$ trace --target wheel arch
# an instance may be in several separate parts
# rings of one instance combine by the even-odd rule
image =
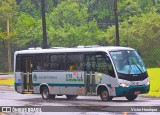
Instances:
[[[105,84],[101,84],[97,86],[96,89],[96,94],[99,95],[100,95],[100,94],[103,89],[107,89],[110,96],[110,91],[108,86]]]
[[[42,93],[42,89],[43,87],[47,87],[49,92],[49,85],[46,83],[41,83],[39,86],[40,95]]]

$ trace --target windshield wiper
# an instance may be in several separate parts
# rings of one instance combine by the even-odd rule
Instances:
[[[142,74],[143,73],[139,66],[130,58],[133,64],[136,65],[136,66],[139,70]]]

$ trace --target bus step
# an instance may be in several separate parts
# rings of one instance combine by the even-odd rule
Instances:
[[[33,92],[30,92],[24,91],[23,94],[33,94]]]

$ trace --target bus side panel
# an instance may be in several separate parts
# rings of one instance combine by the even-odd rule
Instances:
[[[77,72],[76,78],[77,77],[76,79],[78,79],[78,81],[74,81],[75,86],[73,87],[74,95],[86,95],[86,91],[84,81],[85,83],[84,78],[84,71],[79,71],[81,72]],[[74,74],[74,73],[73,72],[73,74]]]
[[[110,96],[116,96],[116,87],[120,87],[119,86],[117,78],[110,77],[110,81],[111,85],[110,90]]]
[[[49,86],[49,90],[50,94],[60,94],[60,88],[56,86]],[[40,86],[44,83],[40,84],[39,86],[34,86],[34,89],[33,87],[34,90],[35,95],[36,94],[40,94]]]
[[[95,71],[96,80],[96,84],[110,84],[110,76],[102,73],[96,72]]]
[[[96,84],[99,85],[107,85],[107,88],[108,86],[110,96],[116,96],[115,86],[116,88],[118,85],[117,79],[110,76],[106,74],[96,72],[95,74],[96,76]]]
[[[23,83],[22,74],[24,73],[20,72],[15,72],[15,89],[18,93],[22,93],[23,91]]]
[[[33,79],[34,93],[40,93],[40,86],[43,84],[47,84],[49,87],[48,86],[50,94],[60,94],[60,87],[55,83],[55,79],[57,79],[57,76],[53,75],[53,72],[32,72]]]
[[[54,71],[52,72],[34,72],[32,73],[33,79],[33,86],[38,86],[43,83],[44,84],[48,84],[50,93],[53,94],[64,94],[75,95],[82,94],[86,91],[83,91],[83,93],[79,90],[79,86],[80,87],[84,86],[84,79],[83,81],[84,77],[84,72],[75,72],[77,71],[69,72],[64,71],[58,72],[59,71]],[[35,90],[37,92],[38,92],[36,87]]]
[[[50,94],[61,94],[60,91],[60,87],[56,86],[49,86],[49,90]]]
[[[74,95],[86,95],[86,92],[85,87],[73,87],[74,93]]]
[[[76,95],[85,95],[84,80],[84,72],[80,71],[70,71],[63,73],[65,74],[65,78],[63,77],[61,77],[62,80],[60,81],[64,81],[61,83],[65,85],[59,88],[61,88],[61,94]]]
[[[66,85],[67,86],[62,86],[60,87],[60,91],[62,95],[68,94],[69,95],[73,95],[74,91],[73,93],[73,87],[68,86]]]
[[[34,94],[39,94],[40,92],[39,88],[41,87],[37,86],[34,86],[33,89]]]

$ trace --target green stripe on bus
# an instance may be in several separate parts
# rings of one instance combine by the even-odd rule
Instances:
[[[22,86],[22,84],[20,83],[14,83],[15,86]]]
[[[50,83],[46,83],[50,86],[65,86],[78,87],[84,87],[86,85],[84,84],[58,84]],[[39,83],[33,83],[33,86],[39,86],[41,84]]]
[[[91,85],[83,84],[64,84],[50,83],[45,83],[48,84],[50,86],[58,86],[62,87],[66,86],[75,87],[83,87],[88,86],[92,87],[92,86],[96,87],[101,84],[93,84],[95,85],[89,84]],[[23,86],[23,84],[21,83],[15,83],[15,86]],[[38,86],[42,83],[35,83],[31,84],[34,86]],[[105,84],[109,87],[111,87],[111,85],[109,84]],[[26,84],[29,85],[29,83]]]

